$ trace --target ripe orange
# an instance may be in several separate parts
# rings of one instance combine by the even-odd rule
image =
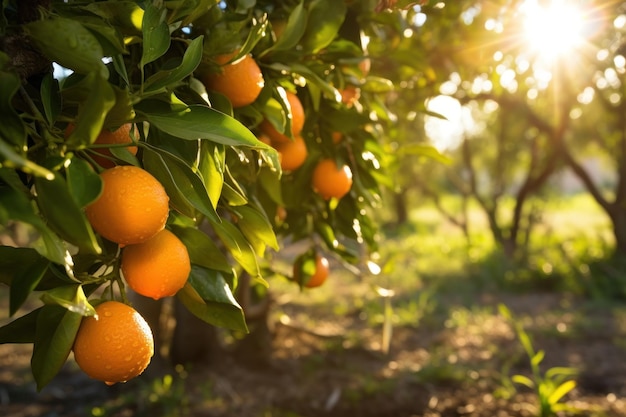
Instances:
[[[371,67],[371,61],[369,57],[365,57],[362,61],[359,62],[358,67],[362,73],[363,77],[367,77],[370,71]]]
[[[310,288],[318,287],[322,285],[326,280],[329,274],[329,264],[328,259],[318,254],[315,259],[315,271],[311,277],[307,281],[302,283],[305,287]],[[300,273],[297,267],[298,266],[294,266],[294,277],[298,282],[300,279],[299,277]]]
[[[349,108],[351,107],[359,100],[361,92],[359,88],[353,85],[347,85],[344,89],[340,89],[339,91],[341,95],[342,99],[342,103],[343,103]]]
[[[284,171],[293,171],[300,167],[305,161],[308,155],[307,147],[303,138],[297,135],[293,140],[289,140],[288,142],[275,144],[275,147],[279,154],[281,167]]]
[[[321,286],[326,280],[329,274],[329,264],[328,259],[320,255],[316,255],[316,267],[315,272],[305,284],[305,287],[310,288]]]
[[[93,144],[100,145],[108,145],[131,144],[132,140],[130,134],[131,130],[136,130],[134,123],[127,123],[112,131],[107,129],[103,129]],[[94,161],[104,168],[111,168],[116,165],[110,158],[113,156],[109,148],[94,148],[94,151],[101,155],[93,155],[92,157]],[[75,124],[69,123],[65,131],[65,136],[68,138],[75,128]],[[136,155],[138,150],[137,146],[127,146],[126,148],[131,154]]]
[[[218,56],[215,60],[222,65],[221,72],[215,73],[207,73],[201,79],[207,89],[215,91],[222,94],[228,98],[235,109],[241,107],[251,104],[256,100],[264,86],[264,79],[260,68],[254,59],[249,54],[232,63],[226,63],[232,58],[233,54]]]
[[[304,126],[305,118],[304,110],[301,102],[297,95],[291,92],[287,92],[286,97],[291,109],[291,136],[294,137],[300,135]],[[290,137],[288,135],[281,133],[266,119],[258,126],[262,132],[266,134],[275,143],[283,143],[291,141]]]
[[[99,198],[86,207],[86,214],[93,228],[101,235],[107,239],[122,245],[135,244],[146,241],[164,228],[169,212],[169,199],[163,187],[156,178],[141,168],[133,166],[118,166],[104,171],[100,175],[103,182],[103,191]]]
[[[285,221],[287,217],[287,211],[285,207],[283,206],[277,206],[276,210],[275,219],[276,223],[281,223]]]
[[[73,346],[74,358],[79,367],[90,377],[105,382],[109,385],[119,382],[124,382],[141,374],[149,364],[154,352],[154,344],[152,332],[148,324],[138,312],[128,305],[115,301],[106,301],[96,307],[97,317],[87,317],[82,320]]]
[[[314,169],[312,177],[312,183],[314,191],[327,200],[331,198],[336,198],[340,199],[350,191],[352,184],[352,173],[349,167],[345,165],[340,168],[333,159],[321,159]]]
[[[175,295],[186,283],[191,270],[190,259],[186,246],[170,230],[164,229],[148,240],[142,243],[125,247],[122,253],[121,267],[124,278],[130,287],[137,293],[156,300],[169,296]]]

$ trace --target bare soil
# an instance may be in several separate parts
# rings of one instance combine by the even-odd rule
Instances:
[[[177,416],[340,417],[531,416],[536,415],[537,396],[528,389],[518,386],[516,392],[508,389],[511,374],[529,375],[528,359],[509,323],[495,311],[498,303],[505,303],[532,334],[535,348],[545,350],[542,371],[558,366],[578,368],[577,387],[562,400],[579,413],[563,413],[558,415],[608,416],[626,416],[626,305],[585,303],[559,294],[487,294],[476,297],[472,305],[463,306],[453,299],[441,299],[435,312],[413,325],[394,326],[388,353],[382,353],[381,326],[373,326],[364,313],[356,309],[338,317],[294,302],[280,304],[271,330],[273,353],[268,363],[255,367],[245,366],[227,352],[211,365],[178,369],[171,380],[145,375],[131,382],[108,387],[83,375],[71,360],[53,382],[40,392],[36,391],[29,368],[31,347],[27,345],[0,345],[0,416],[11,417],[107,415],[112,416]]]

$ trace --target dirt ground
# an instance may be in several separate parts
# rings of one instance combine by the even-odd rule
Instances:
[[[584,416],[626,416],[626,305],[599,305],[552,294],[490,295],[479,296],[471,306],[457,306],[454,299],[442,302],[434,313],[414,326],[400,325],[394,327],[388,354],[381,353],[381,331],[366,320],[362,311],[352,311],[337,318],[330,314],[311,321],[302,321],[307,307],[293,303],[282,304],[272,331],[274,352],[268,366],[254,369],[243,366],[226,353],[213,365],[180,370],[172,379],[141,377],[134,381],[109,387],[88,379],[70,361],[50,385],[37,394],[28,367],[32,348],[24,345],[0,345],[0,417],[83,416],[91,415],[132,416],[188,415],[193,416],[306,417],[339,416],[343,417],[528,416],[536,415],[536,395],[520,386],[515,393],[508,388],[511,374],[529,374],[528,360],[508,322],[494,311],[497,303],[505,303],[528,328],[535,346],[546,351],[542,371],[558,366],[575,367],[579,370],[576,387],[563,401]]]

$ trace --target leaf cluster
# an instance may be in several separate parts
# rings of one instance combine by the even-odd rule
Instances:
[[[266,278],[274,275],[269,248],[277,252],[284,241],[308,240],[315,249],[333,252],[347,262],[359,262],[362,244],[375,251],[378,236],[370,211],[379,205],[383,177],[381,127],[391,121],[379,97],[394,89],[390,81],[362,73],[358,66],[367,57],[359,38],[349,35],[359,31],[355,11],[342,2],[319,0],[284,2],[218,2],[214,0],[194,0],[182,2],[142,1],[59,1],[39,2],[38,13],[26,15],[17,1],[3,1],[0,13],[0,108],[0,233],[5,243],[0,248],[0,282],[10,287],[10,317],[31,305],[25,302],[35,292],[44,304],[0,328],[0,343],[34,343],[32,370],[40,388],[49,382],[67,359],[82,317],[95,314],[93,306],[103,299],[120,298],[126,302],[124,281],[120,271],[120,248],[94,232],[83,210],[102,193],[101,168],[93,157],[102,146],[95,143],[100,133],[131,122],[136,126],[131,143],[140,149],[135,156],[119,145],[108,145],[114,163],[141,166],[161,182],[171,200],[168,226],[187,246],[193,267],[187,284],[177,296],[191,312],[208,323],[239,331],[247,331],[244,312],[234,295],[241,272],[251,275],[259,285],[267,285]],[[234,109],[226,97],[206,89],[200,80],[203,73],[216,70],[215,56],[234,51],[233,61],[250,52],[261,66],[266,85],[253,105]],[[257,139],[259,122],[267,118],[283,132],[290,132],[291,111],[285,95],[286,90],[298,93],[307,115],[303,135],[311,155],[303,167],[293,172],[281,172],[278,152]],[[314,193],[309,180],[317,159],[330,156],[351,166],[355,180],[352,192],[341,200],[325,201]],[[17,37],[36,53],[32,70],[19,71],[24,51],[14,47]],[[360,99],[349,105],[341,101],[341,91],[349,85],[361,91]],[[11,230],[24,230],[29,239],[10,241]],[[338,146],[331,139],[336,131],[344,137]],[[275,215],[280,206],[288,213],[281,220]]]

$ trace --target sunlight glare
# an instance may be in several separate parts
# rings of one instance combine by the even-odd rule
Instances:
[[[524,24],[524,35],[530,49],[544,59],[550,60],[569,53],[584,42],[583,33],[585,21],[582,11],[569,1],[561,0],[553,0],[547,4],[541,4],[536,0],[528,0],[524,3],[523,12],[525,17]]]

